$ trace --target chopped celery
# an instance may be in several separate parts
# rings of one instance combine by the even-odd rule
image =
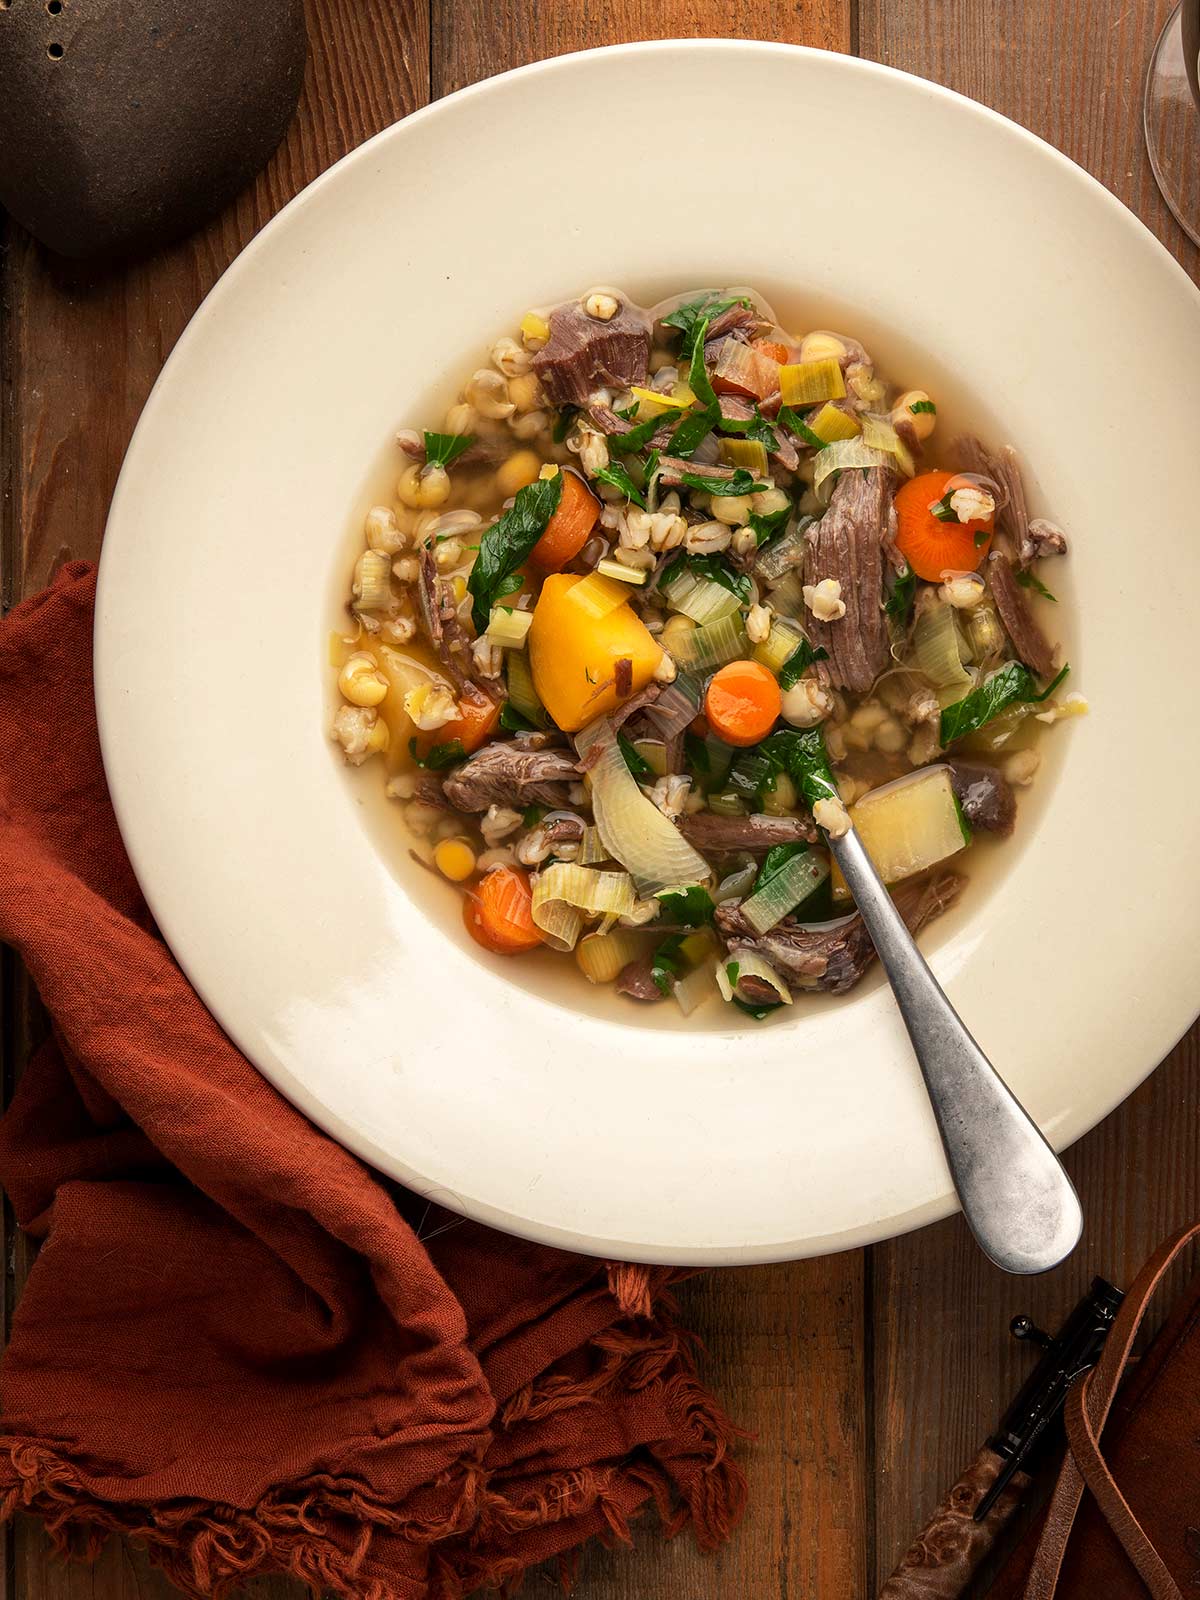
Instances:
[[[703,672],[716,668],[736,659],[744,659],[750,652],[749,641],[740,615],[727,615],[704,626],[699,626],[682,636],[674,643],[673,654],[677,666],[687,670]]]
[[[818,414],[807,423],[808,430],[824,444],[828,444],[857,437],[862,430],[856,417],[827,402]]]
[[[495,645],[508,650],[524,650],[528,632],[533,620],[533,612],[498,606],[492,609],[486,634],[488,640]]]
[[[766,667],[778,678],[789,659],[804,640],[805,635],[798,626],[778,617],[773,617],[768,638],[755,647],[753,659]]]
[[[731,817],[739,817],[747,814],[747,807],[736,793],[727,790],[717,793],[710,794],[707,799],[708,809],[716,815]]]
[[[940,765],[924,768],[868,793],[849,811],[856,830],[884,883],[896,883],[935,865],[962,850],[972,839],[955,796],[949,767]],[[837,900],[848,899],[848,891],[839,873],[834,875],[834,895]]]
[[[637,586],[643,585],[647,580],[647,571],[629,567],[613,559],[603,558],[597,562],[595,573],[607,580]]]
[[[734,438],[721,440],[720,445],[722,457],[729,465],[745,468],[756,477],[765,477],[768,470],[767,452],[765,444],[758,440]]]
[[[838,359],[828,358],[814,361],[783,365],[779,370],[780,391],[782,403],[787,406],[806,405],[843,398],[846,393],[845,382]]]
[[[629,600],[629,591],[623,582],[614,582],[612,577],[597,570],[588,574],[570,589],[569,596],[571,604],[579,607],[590,617],[600,620]]]

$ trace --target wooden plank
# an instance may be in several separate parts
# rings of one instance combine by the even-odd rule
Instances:
[[[94,558],[99,550],[107,508],[129,437],[160,368],[200,300],[233,258],[276,211],[318,174],[369,136],[426,102],[429,90],[429,16],[419,0],[307,0],[310,56],[300,108],[284,142],[253,186],[200,234],[123,271],[101,273],[54,263],[12,224],[7,222],[0,274],[4,319],[0,437],[4,452],[4,518],[0,549],[0,596],[6,605],[41,587],[66,557]],[[24,1518],[8,1539],[6,1594],[43,1600],[166,1600],[175,1593],[143,1554],[112,1542],[94,1567],[67,1566],[55,1557],[40,1525]],[[42,1029],[28,989],[10,963],[5,981],[3,1049],[10,1077]],[[30,1266],[30,1246],[6,1233],[8,1312]],[[297,1584],[274,1580],[253,1586],[255,1595],[291,1600],[305,1592]]]
[[[1029,1357],[1006,1335],[1007,1321],[1024,1308],[1049,1324],[1063,1315],[1097,1270],[1125,1281],[1167,1228],[1200,1211],[1200,1148],[1195,1111],[1200,1103],[1200,1033],[1194,1031],[1149,1082],[1067,1158],[1088,1215],[1086,1237],[1070,1264],[1040,1280],[1019,1285],[982,1261],[961,1221],[955,1220],[875,1249],[872,1260],[876,1383],[875,1582],[883,1581],[910,1538],[991,1427],[1028,1367]],[[1194,275],[1200,256],[1171,217],[1154,181],[1141,140],[1141,98],[1144,67],[1171,0],[1074,0],[1068,22],[1055,0],[1027,0],[1017,14],[1000,0],[959,0],[952,25],[940,0],[859,0],[859,42],[862,55],[942,82],[1003,112],[1053,143],[1095,175],[1138,213]]]
[[[589,1550],[583,1569],[581,1600],[720,1600],[736,1594],[766,1594],[786,1600],[862,1600],[865,1578],[866,1521],[866,1433],[864,1416],[863,1253],[855,1252],[818,1261],[710,1274],[686,1286],[681,1295],[686,1320],[708,1347],[703,1371],[731,1414],[758,1435],[739,1450],[750,1482],[750,1510],[732,1545],[710,1559],[700,1556],[687,1535],[667,1543],[649,1526],[639,1532],[635,1552]]]
[[[530,62],[571,51],[636,40],[688,37],[745,37],[749,29],[755,37],[843,51],[851,50],[853,0],[808,0],[801,6],[786,0],[764,0],[754,8],[752,29],[744,7],[735,0],[613,0],[609,5],[582,8],[568,0],[502,0],[468,14],[453,0],[432,0],[433,94],[438,97],[484,77]]]

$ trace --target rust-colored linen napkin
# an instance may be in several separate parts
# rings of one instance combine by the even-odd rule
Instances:
[[[0,936],[20,952],[54,1021],[53,1036],[28,1066],[0,1130],[0,1173],[19,1221],[42,1245],[17,1310],[1,1373],[0,1511],[31,1510],[64,1546],[92,1552],[110,1529],[136,1536],[181,1588],[206,1595],[256,1572],[286,1572],[354,1600],[450,1600],[555,1556],[569,1574],[572,1554],[589,1535],[627,1539],[629,1517],[649,1500],[672,1531],[690,1522],[704,1547],[726,1538],[744,1503],[744,1479],[726,1451],[735,1430],[695,1378],[687,1337],[672,1318],[666,1269],[616,1268],[507,1237],[428,1208],[365,1167],[287,1104],[220,1032],[158,937],[122,847],[103,779],[91,693],[93,570],[77,562],[0,624]]]

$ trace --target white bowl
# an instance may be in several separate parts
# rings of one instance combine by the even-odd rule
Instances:
[[[1200,896],[1200,850],[1190,817],[1200,750],[1192,718],[1200,492],[1200,297],[1178,266],[1130,213],[1059,153],[995,114],[930,84],[850,58],[760,42],[641,44],[547,61],[453,95],[373,139],[308,188],[247,248],[200,309],[155,386],[124,466],[104,543],[97,625],[97,694],[106,767],[125,840],[155,916],[189,977],[233,1038],[290,1100],[379,1169],[471,1216],[552,1243],[634,1260],[717,1263],[773,1260],[858,1245],[946,1215],[955,1204],[930,1113],[890,993],[877,978],[843,1000],[804,1002],[769,1027],[717,1015],[690,1029],[666,1006],[642,1011],[533,964],[486,959],[464,936],[451,892],[406,863],[374,772],[348,777],[329,741],[328,630],[338,624],[354,530],[379,484],[394,427],[435,421],[448,392],[527,308],[609,281],[649,301],[674,289],[742,282],[763,290],[789,325],[840,325],[861,336],[893,376],[935,393],[943,430],[967,424],[1023,453],[1034,508],[1067,526],[1074,552],[1054,569],[1058,631],[1093,712],[1045,739],[1047,765],[1009,844],[986,854],[960,907],[923,937],[939,980],[1016,1092],[1057,1147],[1078,1137],[1134,1088],[1179,1037],[1198,1007],[1192,922]],[[639,144],[620,134],[630,107],[659,105],[665,124]],[[756,107],[752,139],[730,139],[721,106]]]

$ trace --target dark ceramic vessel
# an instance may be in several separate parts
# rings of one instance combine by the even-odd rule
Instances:
[[[73,258],[116,258],[187,233],[216,213],[266,161],[284,133],[300,94],[306,51],[302,0],[275,0],[253,7],[241,0],[0,0],[0,203],[49,249]]]

